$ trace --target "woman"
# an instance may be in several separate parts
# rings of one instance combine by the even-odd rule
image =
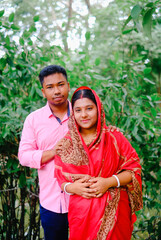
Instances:
[[[69,131],[65,137],[60,141],[57,147],[55,161],[55,174],[61,186],[62,190],[71,195],[69,205],[69,212],[68,216],[70,232],[70,240],[92,240],[96,239],[103,240],[127,240],[131,239],[133,224],[136,219],[134,212],[142,208],[141,175],[141,168],[137,154],[125,137],[119,132],[110,132],[105,124],[105,116],[102,104],[94,91],[87,87],[80,87],[74,93],[72,99],[72,105],[73,113],[70,118],[69,123]]]

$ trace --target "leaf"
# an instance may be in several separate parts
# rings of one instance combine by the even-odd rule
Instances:
[[[29,30],[30,33],[31,31],[31,33],[36,31],[36,30],[35,26],[31,26]]]
[[[136,58],[132,61],[135,62],[137,62],[135,63],[142,61],[142,60],[144,57],[145,56],[140,56]]]
[[[0,69],[3,70],[5,68],[6,64],[6,59],[5,58],[1,58],[0,61]]]
[[[24,38],[28,38],[31,34],[30,32],[25,31],[23,34]]]
[[[30,39],[29,38],[28,45],[32,46],[33,44],[32,40]]]
[[[155,108],[151,108],[150,110],[153,116],[156,117],[157,116],[157,112],[156,112]]]
[[[19,185],[20,187],[24,187],[26,184],[26,178],[24,173],[22,172],[19,178]]]
[[[9,29],[11,28],[7,25],[3,25],[4,28]]]
[[[144,34],[148,37],[151,38],[151,34],[152,20],[152,16],[154,9],[152,8],[148,10],[147,10],[143,18],[143,22],[142,22]]]
[[[12,12],[9,16],[8,20],[10,21],[8,22],[13,22],[15,14],[13,13]]]
[[[87,31],[85,35],[86,40],[90,40],[91,35],[89,31]]]
[[[161,99],[157,94],[153,94],[151,97],[152,101],[160,101]]]
[[[153,7],[155,5],[153,4],[155,3],[151,2],[147,4],[146,3],[146,7]]]
[[[24,46],[24,39],[21,37],[19,40],[20,45],[23,46]]]
[[[137,133],[134,137],[139,141],[137,142],[142,142],[142,139],[141,138]]]
[[[44,56],[45,57],[40,57],[40,61],[41,60],[45,62],[48,62],[49,60],[49,58]]]
[[[131,29],[129,29],[122,32],[122,34],[127,34],[134,30],[133,28]]]
[[[95,60],[95,64],[96,66],[100,65],[101,60],[99,59],[101,58],[96,58]]]
[[[126,26],[131,20],[132,19],[131,14],[126,20],[122,28],[122,32]]]
[[[9,47],[10,43],[10,39],[8,35],[5,40],[6,43]]]
[[[151,69],[153,68],[150,67],[146,68],[143,70],[144,74],[148,74],[153,70]]]
[[[12,24],[11,27],[13,30],[20,30],[20,27],[19,27],[14,24]]]
[[[36,88],[36,92],[41,98],[42,96],[42,91],[38,88]]]
[[[40,21],[39,20],[39,15],[37,15],[33,17],[34,22]]]
[[[137,20],[138,19],[142,9],[140,6],[141,5],[136,4],[138,5],[135,5],[131,11],[131,17],[135,20]]]
[[[3,10],[1,10],[0,13],[0,17],[2,17],[3,16],[5,11]]]

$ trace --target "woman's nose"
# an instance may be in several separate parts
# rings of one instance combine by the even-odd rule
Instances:
[[[84,110],[82,110],[82,117],[86,117],[87,115],[86,111]]]

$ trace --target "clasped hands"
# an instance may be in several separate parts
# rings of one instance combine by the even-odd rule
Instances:
[[[77,180],[72,184],[70,185],[68,185],[68,191],[74,194],[76,194],[88,199],[95,197],[102,197],[105,192],[107,191],[110,186],[108,179],[109,178],[95,177],[84,177],[84,178]]]

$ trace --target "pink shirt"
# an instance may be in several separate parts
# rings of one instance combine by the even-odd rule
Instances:
[[[52,113],[47,102],[47,105],[29,114],[25,120],[20,143],[19,147],[19,151],[18,155],[21,165],[29,167],[38,169],[39,185],[40,190],[39,193],[40,204],[45,208],[51,211],[59,213],[64,213],[68,211],[69,196],[62,192],[60,186],[59,186],[56,178],[54,178],[54,171],[55,165],[53,160],[48,163],[41,166],[41,159],[43,151],[52,149],[59,140],[67,133],[68,129],[68,114],[65,115],[63,119],[60,123]]]

